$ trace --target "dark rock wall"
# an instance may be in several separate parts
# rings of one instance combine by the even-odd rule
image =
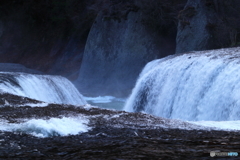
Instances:
[[[0,72],[21,72],[35,74],[43,74],[42,72],[35,70],[27,68],[24,66],[20,64],[10,63],[0,63]]]
[[[176,40],[177,42],[176,53],[181,53],[185,52],[192,51],[222,48],[238,46],[240,45],[240,16],[239,12],[240,8],[240,1],[236,0],[227,0],[229,1],[221,0],[188,0],[184,10],[180,11],[178,16],[179,20],[177,39]]]
[[[177,23],[176,19],[179,10],[183,8],[183,1],[162,1],[118,1],[114,2],[106,9],[99,13],[92,27],[85,47],[84,56],[80,71],[79,77],[76,84],[81,93],[95,96],[100,95],[128,96],[133,87],[140,72],[146,63],[154,59],[160,58],[175,53],[175,43]]]
[[[42,1],[22,0],[14,1],[16,0],[0,1],[0,62],[15,63],[19,63],[31,68],[40,70],[49,74],[60,74],[67,77],[72,80],[76,79],[78,75],[78,71],[81,64],[85,44],[91,26],[98,12],[98,9],[93,7],[97,4],[94,0],[83,0],[79,1],[75,0],[46,0]]]

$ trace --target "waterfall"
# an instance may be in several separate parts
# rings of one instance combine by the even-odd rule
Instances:
[[[29,74],[16,72],[0,72],[0,92],[5,92],[13,94],[31,98],[38,100],[47,102],[52,103],[59,103],[68,104],[81,105],[86,104],[86,102],[83,97],[74,86],[70,81],[65,78],[60,76],[40,75]]]
[[[127,111],[136,112],[144,112],[167,118],[188,120],[192,121],[207,120],[221,121],[224,120],[240,120],[240,48],[231,48],[229,49],[224,49],[207,51],[195,52],[179,55],[169,56],[165,58],[153,61],[147,64],[140,75],[134,89],[133,90],[125,105],[124,109]]]

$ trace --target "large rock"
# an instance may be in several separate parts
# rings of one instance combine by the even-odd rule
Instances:
[[[128,95],[133,87],[139,73],[146,63],[154,59],[166,56],[175,52],[175,48],[176,26],[174,22],[174,16],[177,16],[176,11],[180,9],[183,2],[176,2],[175,6],[173,1],[150,1],[152,2],[139,1],[135,2],[129,1],[110,5],[110,8],[104,10],[99,14],[94,23],[89,34],[84,53],[84,57],[82,63],[79,76],[76,84],[82,93],[94,95],[103,95],[128,96]],[[169,7],[171,3],[174,7]]]
[[[239,33],[240,29],[240,25],[239,21],[240,19],[240,15],[238,12],[240,9],[240,1],[236,0],[223,1],[207,0],[188,0],[188,1],[184,9],[179,14],[179,23],[178,28],[176,53],[182,53],[192,51],[222,48],[237,46],[240,44],[240,37]]]

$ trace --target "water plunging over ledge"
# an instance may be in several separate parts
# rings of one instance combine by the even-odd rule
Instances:
[[[207,120],[210,121],[240,120],[240,52],[240,48],[231,48],[229,49],[224,49],[208,51],[194,52],[186,54],[166,57],[166,58],[155,60],[147,64],[140,75],[135,87],[124,108],[124,110],[134,112],[144,112],[166,118],[179,119],[193,121]]]

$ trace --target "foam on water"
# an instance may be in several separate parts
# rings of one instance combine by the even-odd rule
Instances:
[[[0,105],[0,107],[22,107],[26,106],[33,107],[46,107],[50,104],[45,102],[39,103],[32,103],[18,104],[13,104],[15,105],[11,104],[9,104],[5,99],[5,104],[4,105]]]
[[[22,73],[21,73],[0,72],[0,88],[1,92],[5,92],[13,94],[31,98],[51,103],[62,103],[67,104],[82,105],[86,104],[86,102],[83,97],[74,86],[70,81],[63,77],[59,76],[41,75],[37,75]]]
[[[124,108],[126,111],[137,112],[141,111],[166,118],[179,119],[193,121],[199,121],[203,120],[210,121],[240,120],[240,48],[233,48],[231,49],[226,49],[198,52],[190,53],[177,56],[172,56],[150,62],[146,66],[143,70]]]
[[[96,97],[84,97],[84,98],[89,104],[99,106],[97,107],[111,109],[122,110],[125,102],[125,99],[121,98],[117,98],[112,96],[100,96]]]
[[[48,120],[40,119],[32,119],[22,123],[17,124],[13,123],[9,123],[6,121],[1,120],[0,123],[0,130],[4,131],[21,132],[34,135],[35,136],[40,137],[59,136],[76,135],[83,132],[87,132],[90,128],[87,126],[88,122],[88,119],[81,117],[64,117],[62,118],[52,118]]]
[[[50,104],[44,102],[42,103],[26,103],[22,105],[14,105],[17,107],[27,106],[32,107],[46,107]]]
[[[210,127],[215,128],[221,130],[240,130],[240,121],[197,121],[195,122],[191,121],[187,121],[190,123],[206,127]]]
[[[93,103],[108,103],[112,102],[113,98],[114,99],[116,98],[112,96],[100,96],[96,97],[85,97],[83,98],[87,101],[91,101]]]

